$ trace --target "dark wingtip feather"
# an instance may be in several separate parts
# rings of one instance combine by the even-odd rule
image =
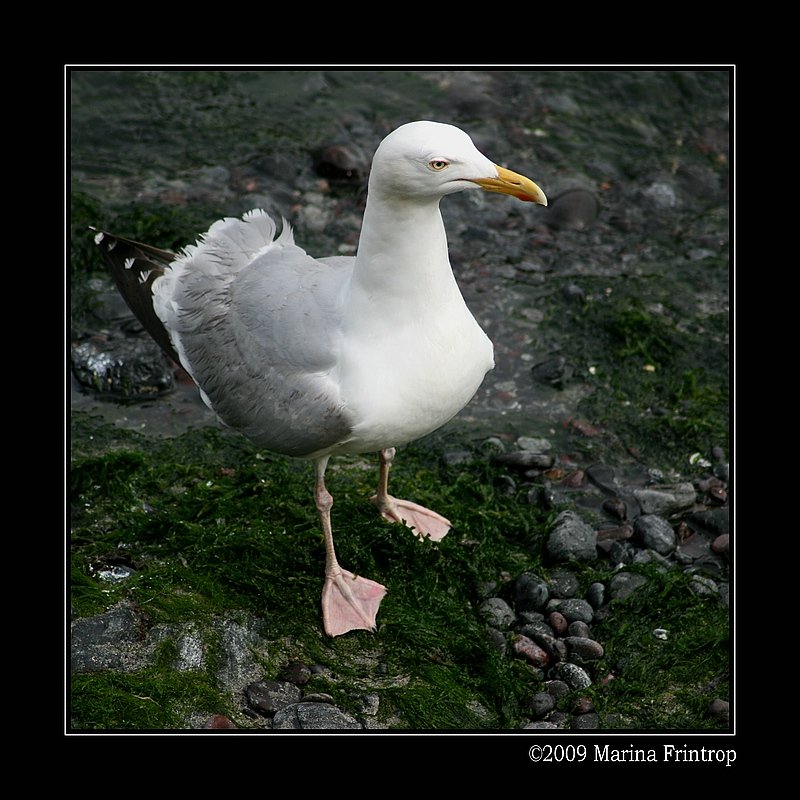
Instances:
[[[180,363],[180,359],[172,344],[168,333],[153,309],[152,284],[176,257],[173,253],[92,228],[95,233],[95,242],[122,296],[138,320],[167,355],[176,363]]]

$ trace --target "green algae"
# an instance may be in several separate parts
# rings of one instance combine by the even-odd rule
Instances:
[[[215,428],[192,431],[174,439],[159,440],[116,429],[76,413],[73,432],[72,531],[72,617],[95,615],[123,600],[142,611],[151,624],[197,625],[214,641],[214,620],[244,613],[258,618],[267,646],[262,678],[277,679],[291,660],[324,665],[304,690],[328,692],[341,707],[358,716],[361,697],[369,691],[380,696],[378,722],[399,730],[515,730],[528,720],[530,697],[543,683],[524,662],[499,653],[491,644],[477,610],[488,591],[513,603],[513,579],[526,569],[548,575],[541,548],[553,513],[529,503],[526,490],[511,494],[499,471],[483,459],[448,467],[437,458],[441,442],[426,442],[400,451],[393,490],[439,508],[453,519],[455,529],[440,543],[420,541],[401,528],[381,520],[368,500],[377,471],[360,459],[339,459],[331,470],[330,486],[335,498],[333,515],[340,560],[352,570],[383,582],[390,589],[379,612],[377,633],[357,632],[330,640],[321,630],[319,604],[325,556],[312,499],[312,475],[309,465],[259,452],[239,436]],[[590,692],[602,713],[633,728],[707,728],[716,724],[704,714],[708,699],[702,687],[724,668],[727,657],[727,611],[718,602],[693,595],[683,574],[651,572],[647,586],[624,602],[612,602],[610,616],[593,630],[606,649],[604,661],[591,667],[596,676],[622,671],[606,688],[596,684]],[[231,698],[216,681],[213,658],[189,674],[175,669],[175,638],[162,643],[155,663],[132,674],[110,672],[73,675],[70,714],[74,729],[179,729],[198,714],[229,713],[245,727],[248,719],[236,715],[243,699]],[[136,571],[126,582],[110,585],[97,578],[97,566],[122,559]],[[609,577],[609,569],[576,566],[583,587]],[[653,627],[668,627],[671,639],[666,647],[651,636]]]

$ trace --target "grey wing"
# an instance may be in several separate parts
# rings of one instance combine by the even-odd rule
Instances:
[[[222,421],[251,438],[259,446],[292,456],[307,456],[330,447],[347,438],[352,427],[340,397],[336,371],[341,333],[341,292],[352,268],[352,259],[331,259],[329,264],[317,261],[294,246],[268,251],[238,272],[231,282],[205,280],[203,287],[193,287],[190,280],[184,288],[183,322],[180,334],[180,345],[195,380]]]

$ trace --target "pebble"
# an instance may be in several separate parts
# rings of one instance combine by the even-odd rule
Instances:
[[[218,714],[212,716],[203,724],[202,728],[207,729],[220,730],[237,729],[237,726],[225,715]]]
[[[554,610],[558,611],[571,623],[577,620],[583,621],[587,624],[591,622],[594,616],[594,610],[586,600],[571,598],[573,599],[551,600],[548,606],[552,605]]]
[[[540,667],[546,666],[549,662],[550,658],[546,651],[538,645],[531,639],[523,635],[517,635],[514,639],[512,645],[514,652],[526,658],[533,666]]]
[[[599,715],[593,712],[579,715],[574,717],[570,726],[572,730],[597,730],[600,726]]]
[[[567,684],[571,690],[578,690],[588,688],[592,683],[591,679],[585,670],[581,667],[575,664],[567,662],[556,665],[555,670],[556,676]]]
[[[290,730],[294,729],[307,730],[356,730],[363,729],[363,725],[350,715],[339,709],[327,703],[296,703],[277,712],[274,716],[272,726],[274,730]]]
[[[726,722],[729,722],[730,715],[729,702],[723,699],[716,698],[709,704],[708,713],[712,716],[718,717],[722,719]]]
[[[711,550],[717,554],[724,555],[728,553],[729,549],[729,534],[721,534],[715,538],[711,544]]]
[[[634,524],[634,532],[645,547],[652,549],[662,555],[666,555],[674,551],[676,546],[676,536],[669,522],[659,516],[651,514],[647,514],[637,518]]]
[[[531,713],[535,718],[539,718],[543,717],[555,708],[556,700],[549,692],[537,692],[533,697],[531,703]]]
[[[695,594],[699,595],[708,596],[719,594],[719,589],[715,581],[705,576],[699,575],[694,575],[690,583],[690,588]]]
[[[557,729],[559,726],[551,722],[545,721],[534,721],[536,722],[531,722],[524,725],[522,729],[548,730],[553,729]]]
[[[548,583],[538,575],[531,573],[522,573],[515,583],[515,605],[517,612],[535,611],[544,607],[548,601],[549,595]]]
[[[591,191],[580,188],[567,190],[555,197],[551,204],[546,220],[548,226],[558,229],[583,231],[590,227],[597,218],[600,208],[600,203],[596,195]]]
[[[501,598],[493,597],[484,601],[479,607],[479,615],[486,624],[496,629],[500,630],[509,629],[515,620],[515,613],[508,604]]]
[[[560,513],[556,519],[554,527],[547,538],[546,547],[546,552],[551,561],[555,562],[580,561],[590,561],[597,558],[597,550],[596,546],[597,536],[594,530],[588,525],[574,512],[568,510]]]
[[[547,691],[556,699],[568,694],[571,690],[568,684],[562,680],[552,680],[547,683]]]
[[[617,541],[629,539],[633,536],[633,527],[629,525],[624,525],[615,527],[596,530],[596,535],[598,544],[605,541]]]
[[[638,574],[626,572],[619,572],[612,577],[610,581],[610,594],[612,599],[623,600],[630,596],[634,591],[647,583],[647,578]]]
[[[265,680],[249,684],[246,688],[245,693],[250,707],[263,714],[269,716],[299,701],[301,696],[301,690],[294,684],[284,681]]]
[[[604,650],[601,644],[589,638],[580,636],[569,636],[564,639],[567,646],[570,659],[575,663],[602,658],[604,654]]]
[[[588,638],[590,635],[590,629],[587,623],[581,620],[577,620],[570,623],[568,630],[568,635],[576,637],[583,637]]]
[[[292,662],[287,666],[282,675],[282,679],[299,686],[306,684],[310,679],[312,674],[311,667],[303,662]]]
[[[553,611],[548,618],[550,626],[555,634],[558,636],[563,636],[567,631],[569,622],[559,611]]]
[[[514,451],[516,452],[504,453],[492,457],[491,462],[514,468],[521,469],[549,469],[554,464],[554,457],[549,454],[532,451]]]
[[[590,585],[586,595],[586,599],[595,610],[596,610],[603,606],[605,599],[605,587],[603,583],[599,582],[595,582]]]
[[[575,597],[579,590],[579,580],[574,572],[565,570],[554,570],[549,577],[550,597],[563,599]]]
[[[516,443],[519,449],[542,453],[548,452],[552,450],[552,443],[548,439],[541,437],[526,437],[522,436],[517,438]]]
[[[689,508],[696,502],[696,494],[694,486],[688,482],[664,486],[656,486],[633,490],[633,495],[639,503],[644,514],[669,515]]]

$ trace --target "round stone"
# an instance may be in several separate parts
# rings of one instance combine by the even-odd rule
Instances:
[[[501,598],[494,597],[486,600],[479,606],[479,614],[485,623],[491,627],[501,630],[509,628],[515,622],[515,616],[514,612],[508,604]]]
[[[634,533],[644,545],[662,555],[667,555],[676,549],[676,536],[669,523],[661,517],[649,514],[638,517],[634,524]]]

